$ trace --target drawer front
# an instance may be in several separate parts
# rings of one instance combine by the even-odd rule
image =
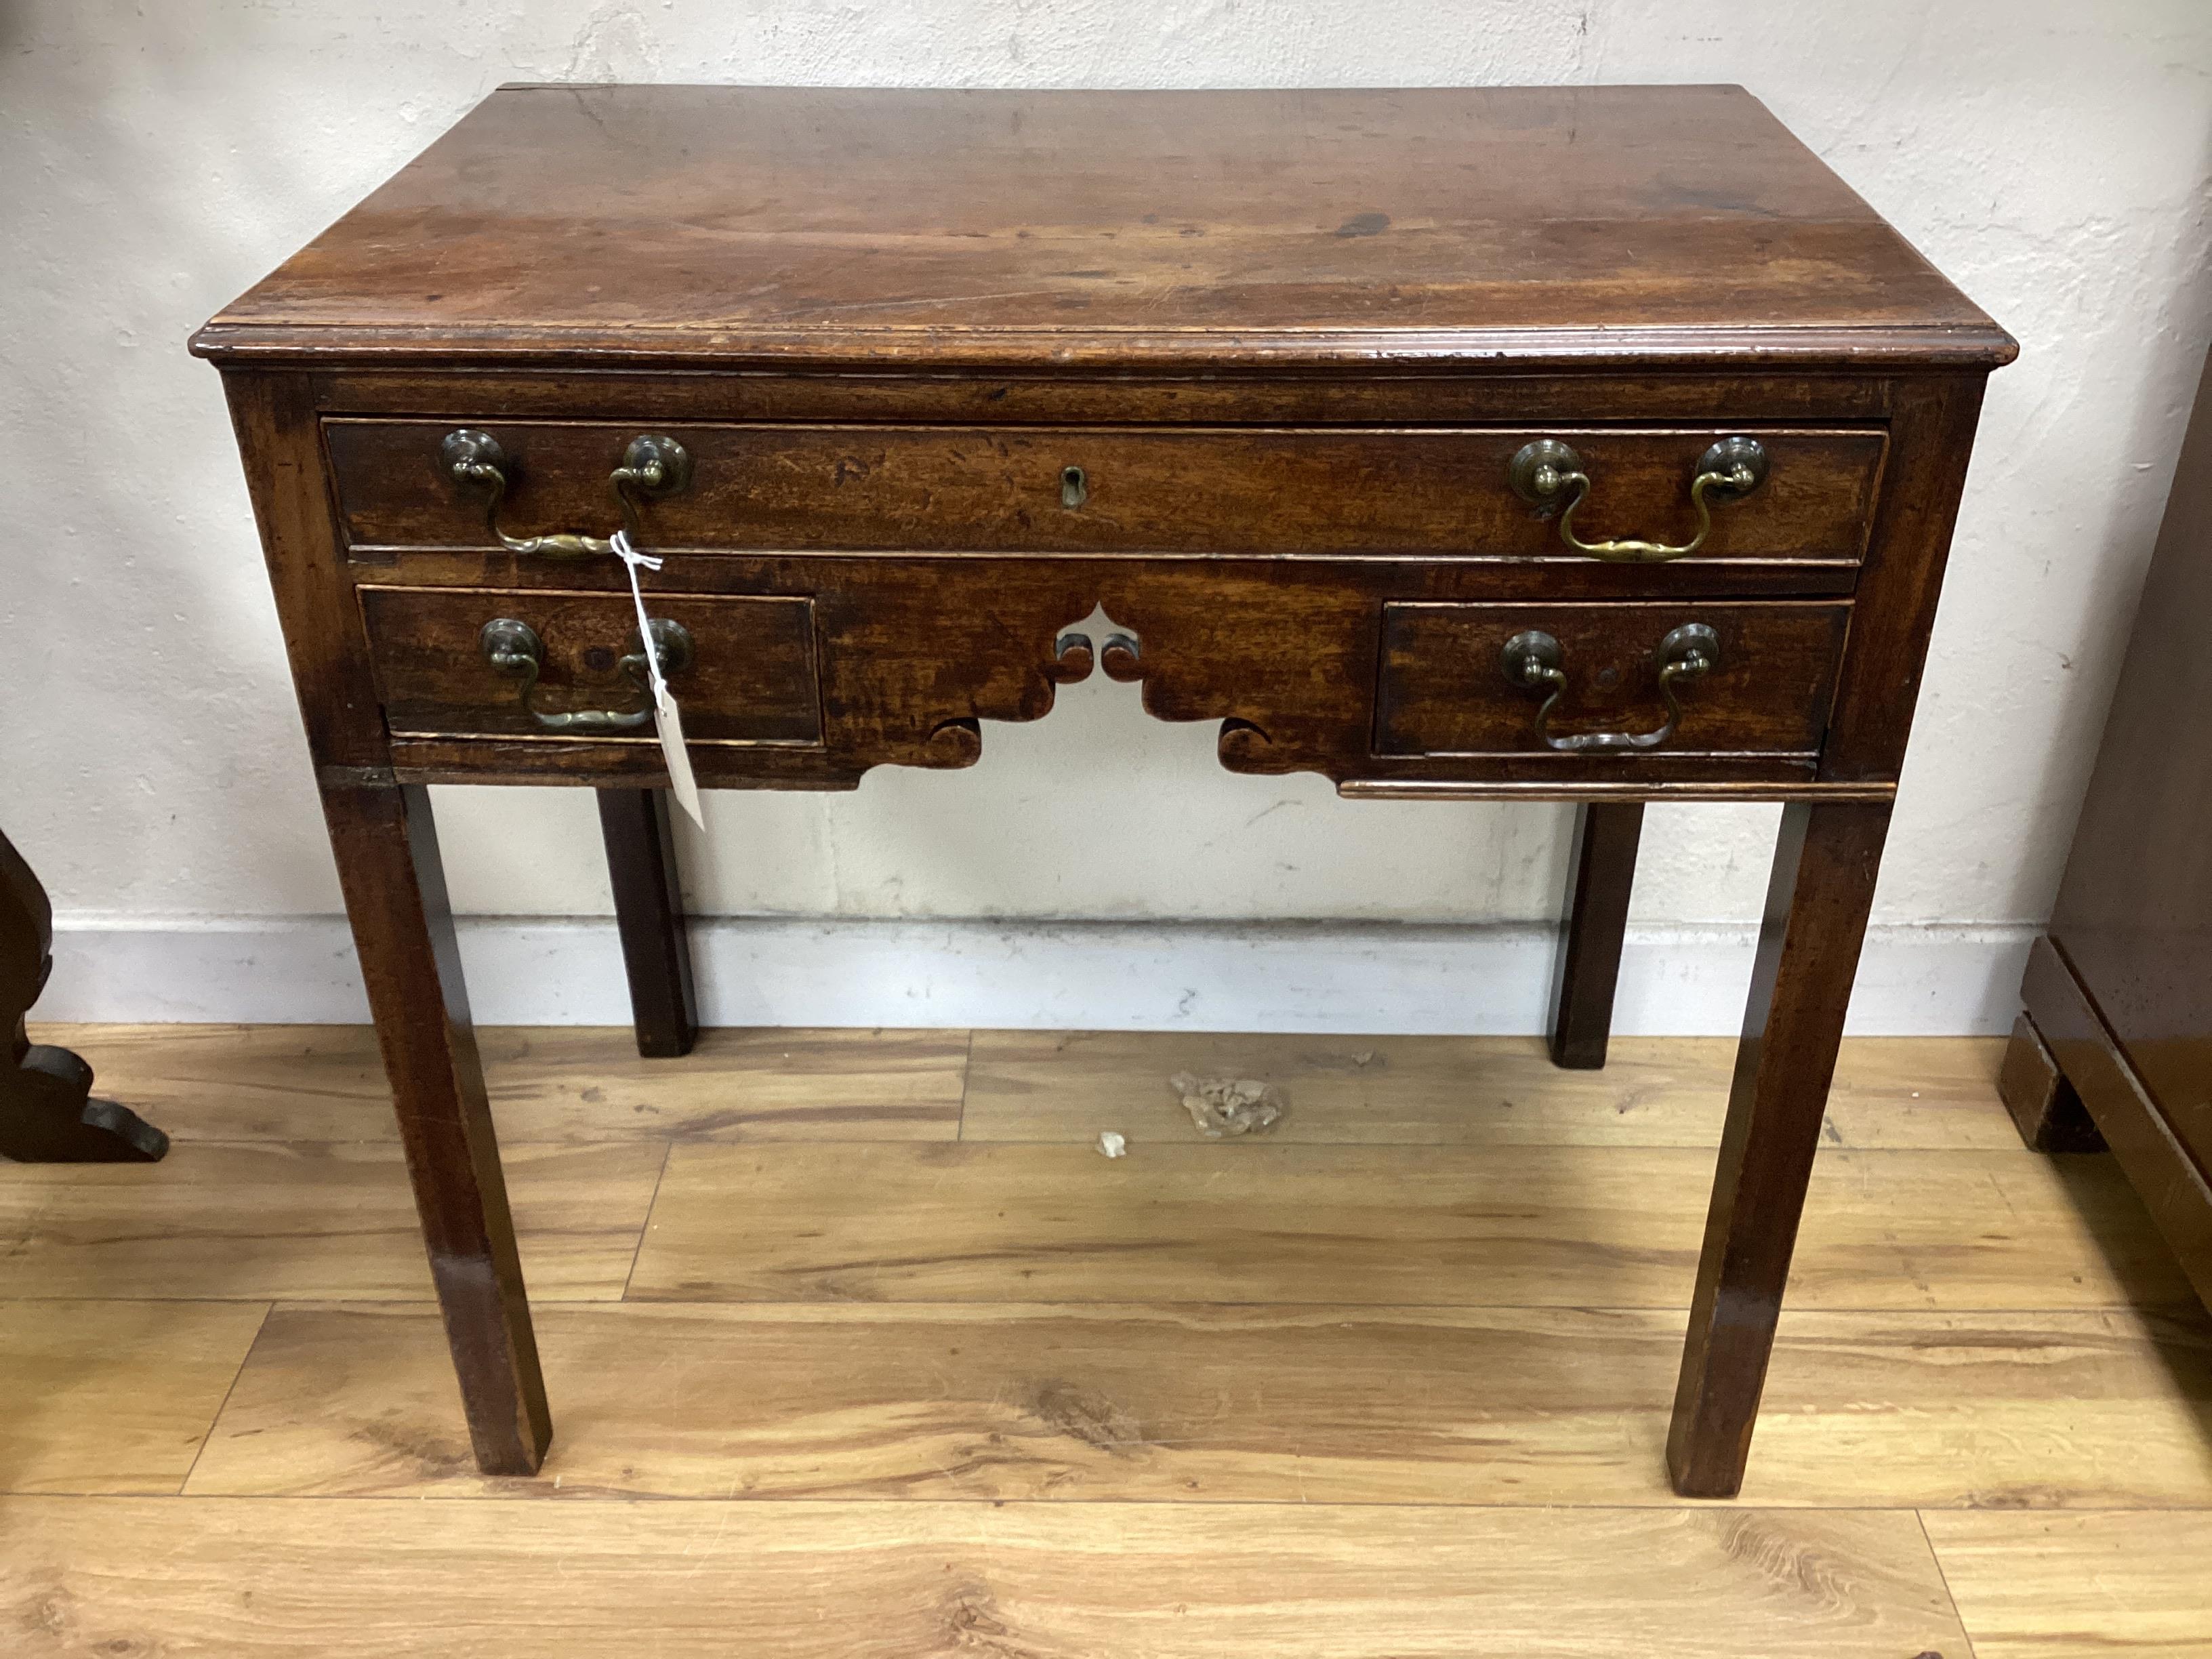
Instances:
[[[1680,546],[1697,530],[1692,485],[1708,449],[1732,433],[1753,438],[1765,452],[1765,477],[1750,494],[1712,505],[1710,534],[1695,558],[1848,563],[1860,559],[1887,440],[1880,428],[1158,429],[721,425],[652,428],[682,445],[689,476],[666,492],[637,497],[641,538],[652,545],[752,550],[1161,552],[1581,558],[1560,539],[1560,495],[1534,504],[1515,489],[1514,459],[1539,439],[1565,446],[1588,479],[1572,528],[1583,541],[1633,538]],[[349,536],[356,549],[493,548],[484,514],[490,480],[457,481],[440,457],[454,422],[332,420],[325,430]],[[609,480],[643,426],[487,422],[504,481],[498,531],[516,538],[570,532],[605,538],[622,520]]]
[[[394,736],[556,737],[653,743],[633,605],[628,594],[363,586],[357,591],[387,725]],[[705,743],[817,744],[823,725],[810,599],[799,598],[653,595],[647,604],[652,617],[679,626],[689,646],[690,662],[667,675],[690,741]],[[485,629],[495,619],[512,624],[498,633],[502,665],[489,659]]]
[[[1459,604],[1410,602],[1384,605],[1376,716],[1376,752],[1383,755],[1559,755],[1594,759],[1639,753],[1812,755],[1821,746],[1850,608],[1846,603]],[[1671,714],[1661,674],[1671,637],[1679,716],[1662,738]],[[1528,678],[1528,664],[1547,659],[1560,678]],[[1707,668],[1682,672],[1699,641]]]

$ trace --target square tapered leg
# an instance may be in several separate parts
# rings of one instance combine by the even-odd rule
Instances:
[[[1644,804],[1587,803],[1578,808],[1567,903],[1554,981],[1550,1048],[1554,1064],[1570,1069],[1597,1069],[1605,1064],[1644,811]]]
[[[690,1053],[696,1038],[697,1019],[695,985],[684,911],[669,799],[665,791],[607,788],[596,792],[630,996],[637,1048],[646,1057],[678,1057]]]
[[[1675,1490],[1686,1497],[1728,1497],[1740,1489],[1871,902],[1890,812],[1888,805],[1850,803],[1785,806],[1735,1073],[1668,1442],[1668,1463]]]
[[[379,784],[325,786],[323,805],[394,1103],[401,1138],[476,1456],[486,1474],[536,1474],[550,1440],[550,1422],[501,1167],[458,954],[455,934],[427,791],[421,787]]]

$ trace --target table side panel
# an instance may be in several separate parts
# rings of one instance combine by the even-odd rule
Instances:
[[[1822,781],[1841,784],[1896,779],[1902,767],[1984,395],[1985,373],[1929,376],[1900,384],[1892,420],[1889,456],[1865,560],[1856,592],[1852,633],[1839,674],[1830,734],[1820,766]]]
[[[390,763],[381,705],[358,625],[344,539],[328,473],[310,378],[305,374],[225,369],[222,378],[310,753],[318,768],[381,769]]]

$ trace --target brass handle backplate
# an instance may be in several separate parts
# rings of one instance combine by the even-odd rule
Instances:
[[[601,732],[636,729],[647,724],[654,715],[649,668],[643,645],[633,630],[630,638],[636,647],[617,663],[617,669],[638,690],[639,700],[632,708],[550,711],[539,708],[536,701],[545,655],[542,641],[532,625],[518,618],[502,617],[486,623],[479,635],[480,653],[495,672],[520,680],[519,701],[538,726],[549,731]],[[654,618],[650,622],[653,639],[664,678],[688,669],[694,659],[693,641],[686,629],[672,619]]]
[[[1709,625],[1692,623],[1676,627],[1663,637],[1653,656],[1659,668],[1658,683],[1668,712],[1662,726],[1647,732],[1601,732],[1562,737],[1552,735],[1547,724],[1568,684],[1559,641],[1548,633],[1531,629],[1515,635],[1504,647],[1501,661],[1507,678],[1518,687],[1547,693],[1536,715],[1535,735],[1550,750],[1569,752],[1650,750],[1665,743],[1674,735],[1682,712],[1676,689],[1678,682],[1698,678],[1717,665],[1720,655],[1718,637]]]
[[[1697,532],[1688,542],[1675,545],[1634,538],[1588,542],[1575,534],[1574,519],[1590,493],[1591,481],[1577,451],[1561,441],[1545,437],[1525,445],[1509,463],[1509,481],[1517,495],[1542,509],[1563,507],[1559,526],[1561,541],[1577,553],[1611,562],[1658,562],[1692,555],[1705,544],[1711,528],[1711,504],[1737,501],[1759,489],[1767,476],[1770,463],[1763,446],[1755,439],[1736,434],[1715,442],[1700,459],[1689,485],[1689,497],[1697,516]]]
[[[510,482],[511,462],[501,444],[489,433],[465,428],[448,434],[440,448],[440,466],[457,484],[484,492],[486,527],[494,539],[510,552],[561,559],[576,558],[611,552],[611,540],[579,532],[559,532],[517,538],[501,529],[497,518]],[[631,441],[619,465],[610,476],[610,486],[632,541],[639,539],[638,498],[656,498],[680,491],[689,483],[692,464],[687,451],[675,439],[658,434],[643,434]]]

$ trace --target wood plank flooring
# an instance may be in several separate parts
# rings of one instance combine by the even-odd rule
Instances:
[[[472,1468],[371,1039],[356,1028],[47,1028],[179,1143],[155,1168],[0,1168],[0,1655],[711,1655],[1018,1659],[1790,1659],[2212,1655],[2212,1328],[2110,1160],[2026,1152],[1993,1095],[1997,1043],[1931,1040],[1847,1044],[1744,1497],[1724,1505],[1674,1499],[1660,1456],[1731,1045],[1626,1040],[1601,1074],[1553,1071],[1534,1041],[977,1032],[714,1032],[692,1061],[640,1062],[623,1030],[483,1033],[556,1418],[555,1451],[538,1481],[483,1480]],[[1264,1077],[1287,1091],[1290,1115],[1249,1141],[1204,1142],[1166,1084],[1176,1071]],[[1128,1137],[1125,1159],[1094,1150],[1107,1128]]]

